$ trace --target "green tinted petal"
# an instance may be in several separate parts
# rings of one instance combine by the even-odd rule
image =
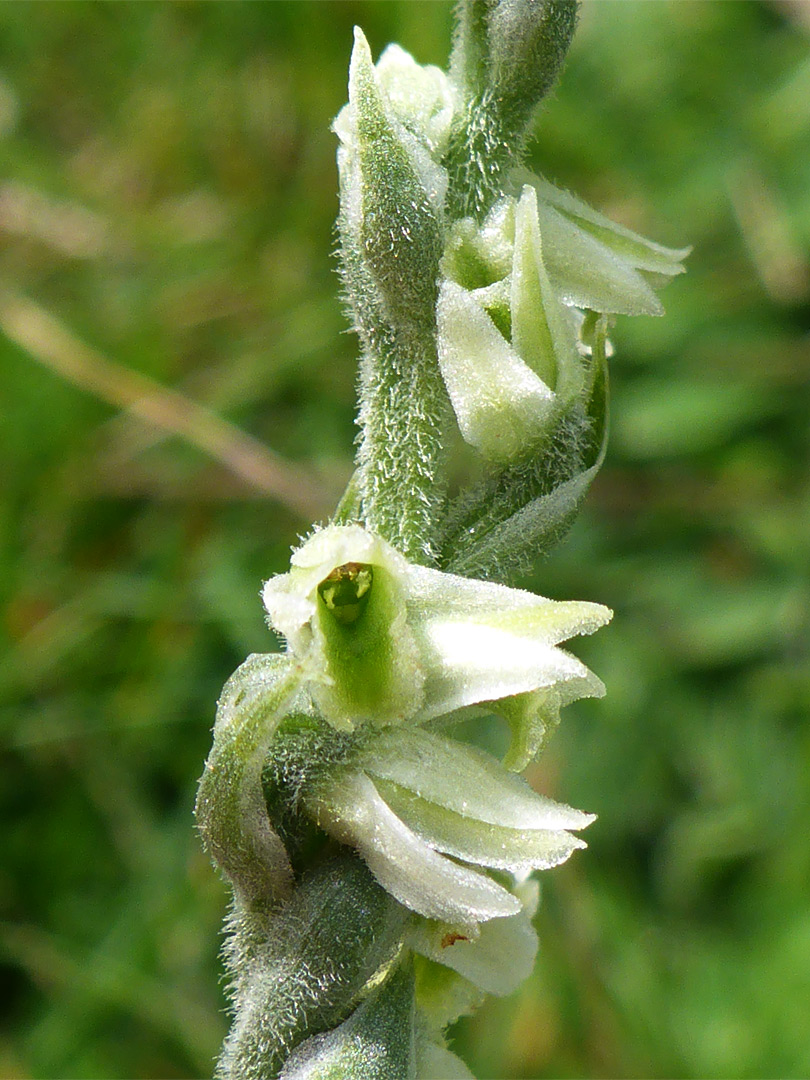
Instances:
[[[377,784],[380,795],[403,822],[429,846],[467,862],[499,869],[522,871],[533,869],[548,869],[565,861],[574,850],[587,846],[584,841],[563,830],[518,829],[487,823],[462,815],[422,798],[392,782],[380,779]]]
[[[507,771],[497,758],[475,747],[419,728],[408,727],[384,730],[359,751],[355,761],[374,776],[391,781],[421,797],[465,817],[517,829],[581,829],[594,819],[589,815],[535,793],[523,778]]]
[[[431,1036],[438,1037],[444,1028],[462,1016],[474,1012],[485,1000],[484,991],[449,967],[431,960],[415,952],[413,956],[416,979],[416,998],[419,1011]],[[426,1080],[432,1080],[428,1073]]]
[[[335,772],[332,777],[306,796],[307,809],[322,828],[335,838],[357,849],[381,885],[404,905],[419,914],[449,922],[467,924],[512,914],[521,909],[519,901],[489,877],[457,864],[438,854],[417,837],[388,807],[369,778],[362,773],[343,769]]]
[[[576,334],[569,313],[558,298],[549,280],[544,264],[535,190],[527,185],[523,190],[515,213],[515,234],[511,289],[512,344],[518,354],[555,392],[558,408],[572,400],[583,389],[582,361],[577,348]]]
[[[655,293],[643,276],[617,253],[541,199],[537,208],[546,268],[553,285],[565,303],[596,311],[632,315],[662,315],[663,308]]]
[[[359,721],[393,722],[411,716],[421,701],[422,674],[415,641],[407,625],[404,587],[409,564],[390,546],[360,526],[330,526],[314,534],[293,556],[290,572],[267,581],[262,596],[273,626],[286,637],[290,650],[304,666],[313,699],[333,726],[349,730]],[[338,580],[353,579],[362,592],[355,597],[356,603],[347,603]]]
[[[547,428],[556,401],[552,390],[524,361],[505,339],[490,316],[472,294],[450,280],[441,285],[437,309],[438,351],[440,368],[463,437],[489,461],[508,461],[541,436]]]
[[[512,740],[502,763],[509,771],[521,772],[544,748],[560,721],[560,711],[563,706],[575,700],[588,697],[602,697],[605,693],[604,684],[589,670],[586,676],[534,692],[501,699],[491,704],[492,710],[506,720],[511,728]]]
[[[574,195],[551,184],[543,178],[535,177],[531,181],[540,198],[612,250],[636,268],[657,273],[668,277],[684,272],[682,262],[693,248],[672,249],[658,244],[611,220],[598,212]]]

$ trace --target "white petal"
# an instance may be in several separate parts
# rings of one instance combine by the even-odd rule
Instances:
[[[563,830],[522,829],[487,823],[459,814],[420,797],[391,781],[378,780],[379,793],[399,818],[430,847],[468,863],[523,873],[532,869],[549,869],[566,861],[575,850],[586,847],[585,841]]]
[[[441,371],[463,438],[490,460],[507,460],[545,430],[555,402],[553,391],[531,369],[504,338],[491,319],[472,294],[452,281],[444,281],[441,286],[437,308],[438,354]]]
[[[533,177],[531,182],[542,199],[570,219],[578,223],[597,238],[602,237],[609,246],[615,245],[618,252],[636,268],[669,276],[682,273],[684,269],[680,264],[689,254],[693,248],[672,249],[649,240],[606,217],[569,192],[556,187],[543,178]]]
[[[554,389],[560,406],[571,401],[582,392],[584,381],[583,365],[577,346],[577,335],[575,326],[552,286],[546,272],[538,220],[537,196],[533,187],[525,185],[515,212],[515,241],[511,282],[512,342],[519,355]]]
[[[421,841],[391,810],[380,796],[372,781],[363,773],[344,770],[317,789],[307,800],[308,807],[320,826],[335,838],[356,848],[382,886],[407,907],[427,917],[449,922],[467,924],[513,914],[520,910],[520,903],[513,895],[486,876],[461,866],[438,854]]]
[[[548,644],[556,644],[576,634],[590,634],[611,620],[612,612],[605,606],[585,601],[554,601],[521,589],[510,588],[497,583],[473,579],[420,566],[408,565],[407,596],[409,608],[417,619],[437,618],[466,620],[470,619],[495,625],[519,627]]]
[[[429,800],[467,817],[519,829],[582,829],[593,821],[593,816],[537,794],[523,778],[507,771],[496,758],[480,749],[419,728],[403,727],[384,731],[364,748],[356,760],[365,769],[377,776],[394,782]]]
[[[570,679],[584,679],[589,671],[579,660],[562,650],[520,635],[479,624],[436,620],[424,625],[425,680],[423,705],[419,713],[420,720],[429,719],[468,705],[523,693]]]
[[[632,315],[662,315],[663,308],[654,291],[639,272],[610,248],[582,229],[550,205],[540,200],[538,214],[547,270],[552,283],[565,303],[598,311]]]
[[[476,940],[457,938],[448,944],[448,926],[417,920],[408,942],[416,952],[452,969],[487,992],[501,996],[512,993],[532,972],[538,948],[538,939],[527,912],[523,910],[511,918],[493,920],[482,926]]]

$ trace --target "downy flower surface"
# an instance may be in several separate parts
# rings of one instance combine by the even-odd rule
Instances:
[[[295,792],[296,802],[321,829],[359,852],[380,884],[407,908],[421,916],[410,946],[421,955],[456,968],[461,976],[494,993],[524,977],[537,943],[529,920],[536,897],[519,884],[531,870],[557,866],[585,843],[573,833],[591,824],[592,816],[540,796],[492,755],[450,737],[443,728],[475,705],[491,710],[536,694],[561,693],[566,700],[603,694],[603,684],[559,643],[604,625],[612,615],[604,606],[585,602],[558,602],[494,583],[463,578],[408,562],[390,545],[361,526],[347,524],[320,529],[293,554],[290,572],[268,580],[262,594],[271,625],[287,639],[287,655],[254,656],[231,678],[220,703],[208,775],[216,775],[234,738],[241,740],[239,760],[248,763],[232,775],[230,826],[241,829],[240,858],[255,853],[265,875],[246,871],[219,851],[217,859],[247,897],[268,886],[280,897],[289,889],[293,871],[267,815],[261,774],[266,760],[283,759],[286,740],[275,737],[283,723],[289,739],[297,724],[332,729],[342,748],[325,770],[309,768]],[[482,936],[479,924],[509,916],[518,920]],[[209,808],[204,777],[197,814],[204,820]],[[464,945],[451,951],[439,945],[448,933]],[[512,951],[513,963],[505,970],[498,953]],[[327,734],[322,744],[337,745]]]
[[[573,635],[592,632],[609,621],[610,611],[597,603],[558,602],[491,582],[473,580],[408,562],[392,546],[359,525],[328,526],[314,534],[292,557],[290,573],[268,580],[262,595],[271,625],[285,637],[289,654],[302,666],[313,700],[326,720],[336,728],[350,730],[363,721],[383,725],[411,720],[420,723],[471,705],[568,683],[581,687],[580,697],[602,693],[602,686],[581,662],[557,646]]]
[[[466,925],[519,912],[520,904],[511,893],[472,865],[519,873],[560,863],[583,842],[569,833],[590,823],[590,816],[541,798],[493,757],[421,725],[472,706],[567,686],[570,698],[601,695],[602,684],[582,663],[558,646],[571,635],[591,632],[608,621],[611,612],[600,605],[583,602],[557,602],[494,583],[467,579],[407,562],[392,546],[358,525],[328,527],[316,533],[293,555],[290,573],[269,580],[262,594],[271,625],[285,636],[290,662],[298,665],[307,692],[320,715],[339,732],[363,729],[356,753],[303,793],[304,804],[323,829],[360,851],[378,880],[405,905],[429,918]]]
[[[662,315],[663,310],[652,287],[683,271],[681,261],[689,251],[663,248],[614,223],[572,195],[523,170],[513,176],[520,193],[498,199],[481,225],[469,217],[455,223],[445,249],[437,310],[439,364],[463,437],[489,461],[502,465],[536,447],[542,438],[551,436],[564,413],[587,394],[592,380],[588,365],[592,350],[584,330],[586,313]]]
[[[489,461],[508,462],[549,433],[565,408],[583,391],[585,373],[577,341],[578,320],[575,313],[564,305],[551,284],[545,265],[534,189],[526,185],[518,199],[506,198],[498,202],[480,229],[471,218],[460,221],[452,232],[442,264],[443,274],[437,309],[439,364],[463,436]]]

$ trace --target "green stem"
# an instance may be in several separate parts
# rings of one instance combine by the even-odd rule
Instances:
[[[378,339],[375,355],[366,354],[361,364],[361,398],[360,422],[363,430],[359,453],[362,481],[364,521],[372,531],[386,539],[412,561],[429,565],[436,561],[435,537],[444,497],[441,469],[445,456],[443,434],[450,416],[432,340],[414,341],[394,332]]]

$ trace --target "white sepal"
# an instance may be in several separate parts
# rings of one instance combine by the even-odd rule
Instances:
[[[514,179],[531,185],[537,193],[538,220],[544,246],[546,268],[554,286],[566,304],[601,312],[634,315],[661,315],[663,308],[654,290],[669,278],[684,271],[682,261],[692,249],[670,249],[654,243],[601,215],[581,200],[542,179],[520,170]]]
[[[415,835],[389,808],[368,776],[359,771],[344,769],[337,771],[305,797],[307,808],[320,827],[336,839],[357,849],[381,885],[405,906],[424,916],[457,925],[469,925],[490,919],[512,915],[520,910],[520,902],[510,893],[488,877],[438,854]]]
[[[437,308],[438,357],[442,374],[463,438],[490,461],[507,461],[545,432],[556,398],[551,389],[523,360],[505,339],[475,295],[448,279],[441,284]]]
[[[537,191],[539,199],[551,206],[603,242],[638,269],[668,276],[673,276],[684,272],[683,261],[691,252],[691,246],[678,249],[669,248],[654,242],[617,223],[595,210],[575,195],[553,185],[543,178],[532,177],[531,182]]]
[[[353,761],[375,777],[393,782],[423,798],[459,815],[507,828],[527,830],[578,830],[593,822],[592,816],[537,794],[524,779],[506,770],[496,758],[480,749],[419,727],[388,728],[366,744]]]
[[[406,593],[409,609],[408,623],[413,629],[422,657],[425,676],[423,704],[417,717],[421,720],[436,717],[463,707],[565,682],[586,683],[590,672],[579,660],[555,646],[575,634],[591,633],[609,621],[613,613],[601,605],[585,602],[557,602],[502,585],[443,573],[424,567],[410,566]]]

